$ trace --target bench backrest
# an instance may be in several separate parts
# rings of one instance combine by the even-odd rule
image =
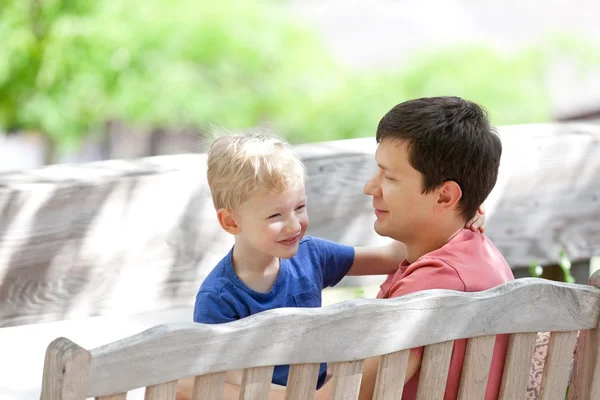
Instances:
[[[501,399],[518,399],[524,396],[537,332],[552,332],[542,381],[541,398],[563,398],[570,379],[570,398],[600,399],[600,367],[599,362],[600,272],[591,277],[590,286],[561,283],[534,278],[520,279],[483,292],[465,293],[446,290],[429,290],[393,299],[360,299],[312,309],[275,309],[227,324],[211,325],[189,323],[161,325],[124,339],[88,351],[65,338],[56,339],[47,347],[41,400],[82,400],[89,397],[124,399],[126,391],[147,386],[146,399],[175,399],[175,380],[195,376],[194,399],[219,399],[222,393],[225,370],[245,369],[240,399],[266,399],[274,365],[291,364],[286,399],[308,399],[313,397],[320,362],[334,363],[332,399],[356,399],[360,384],[363,359],[382,355],[375,391],[375,399],[400,399],[409,349],[426,345],[422,362],[418,399],[442,399],[454,339],[469,338],[460,386],[460,399],[482,399],[485,388],[496,334],[511,334],[500,394]],[[577,350],[573,374],[570,378],[572,357],[577,343]]]

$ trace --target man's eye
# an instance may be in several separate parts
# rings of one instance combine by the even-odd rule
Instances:
[[[297,207],[296,210],[301,210],[305,208],[307,206],[303,205],[301,205]]]

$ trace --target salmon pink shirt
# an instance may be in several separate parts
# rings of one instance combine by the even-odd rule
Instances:
[[[391,298],[429,289],[448,289],[466,292],[475,292],[489,289],[514,279],[513,273],[503,256],[488,238],[482,233],[463,229],[441,248],[424,255],[411,264],[404,260],[396,274],[390,274],[382,286],[377,298]],[[508,343],[508,335],[497,335],[486,392],[485,400],[495,400],[498,395]],[[449,369],[449,373],[445,391],[444,400],[453,400],[457,398],[467,339],[455,340]],[[416,398],[420,369],[405,386],[402,399],[411,400]],[[423,352],[423,347],[411,350],[421,358]]]

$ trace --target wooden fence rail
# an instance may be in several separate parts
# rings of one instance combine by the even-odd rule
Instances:
[[[205,154],[185,154],[129,160],[115,160],[74,165],[61,165],[0,175],[0,327],[109,314],[132,314],[192,305],[200,282],[232,244],[232,238],[219,229],[206,183]],[[600,255],[600,128],[586,125],[560,124],[511,126],[499,128],[504,148],[498,183],[486,203],[489,236],[506,257],[518,276],[524,276],[533,258],[543,265],[556,264],[560,248],[572,259],[586,265],[592,255]],[[368,138],[296,146],[308,169],[309,233],[352,245],[383,244],[387,239],[375,235],[372,226],[374,219],[370,198],[363,194],[363,186],[375,171],[374,152],[376,145],[374,138]],[[586,283],[589,271],[585,268],[575,272],[581,283]],[[356,278],[345,278],[345,284],[357,283]]]

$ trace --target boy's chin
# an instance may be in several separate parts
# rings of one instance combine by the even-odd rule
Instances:
[[[291,247],[288,249],[283,249],[276,252],[276,257],[280,258],[281,259],[289,259],[296,255],[298,250],[298,245]]]

